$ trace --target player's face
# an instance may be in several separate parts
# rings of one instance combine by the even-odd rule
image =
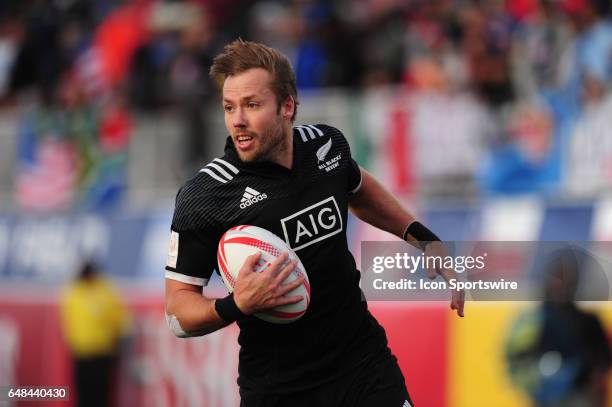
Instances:
[[[255,68],[226,78],[223,88],[223,104],[225,115],[225,124],[232,139],[241,160],[246,162],[261,161],[279,161],[279,157],[286,153],[288,136],[287,138],[284,128],[283,109],[279,109],[275,94],[271,87],[271,74],[262,68]]]

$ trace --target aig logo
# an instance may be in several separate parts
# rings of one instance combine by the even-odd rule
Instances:
[[[333,196],[280,220],[283,228],[285,239],[293,250],[299,250],[336,234],[342,232],[342,218],[336,201]]]

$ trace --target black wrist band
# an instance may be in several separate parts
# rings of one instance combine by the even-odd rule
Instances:
[[[226,297],[215,300],[215,310],[224,321],[230,323],[244,319],[247,315],[242,312],[237,306],[233,297],[233,292]]]
[[[404,232],[403,236],[403,240],[407,241],[409,235],[419,242],[420,246],[424,250],[429,243],[437,241],[441,241],[434,233],[418,221],[414,221],[408,226]]]

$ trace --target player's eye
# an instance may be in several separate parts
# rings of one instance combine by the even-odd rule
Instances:
[[[247,105],[247,107],[253,109],[258,107],[259,105],[258,103],[254,102],[248,102]]]
[[[233,106],[229,105],[224,105],[224,108],[225,112],[229,112],[233,111]]]

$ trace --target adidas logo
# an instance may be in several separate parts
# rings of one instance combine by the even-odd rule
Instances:
[[[240,208],[243,209],[252,205],[267,198],[267,196],[265,193],[261,193],[249,187],[246,187],[240,204]]]
[[[412,407],[412,406],[408,400],[406,400],[402,406],[403,407]]]

